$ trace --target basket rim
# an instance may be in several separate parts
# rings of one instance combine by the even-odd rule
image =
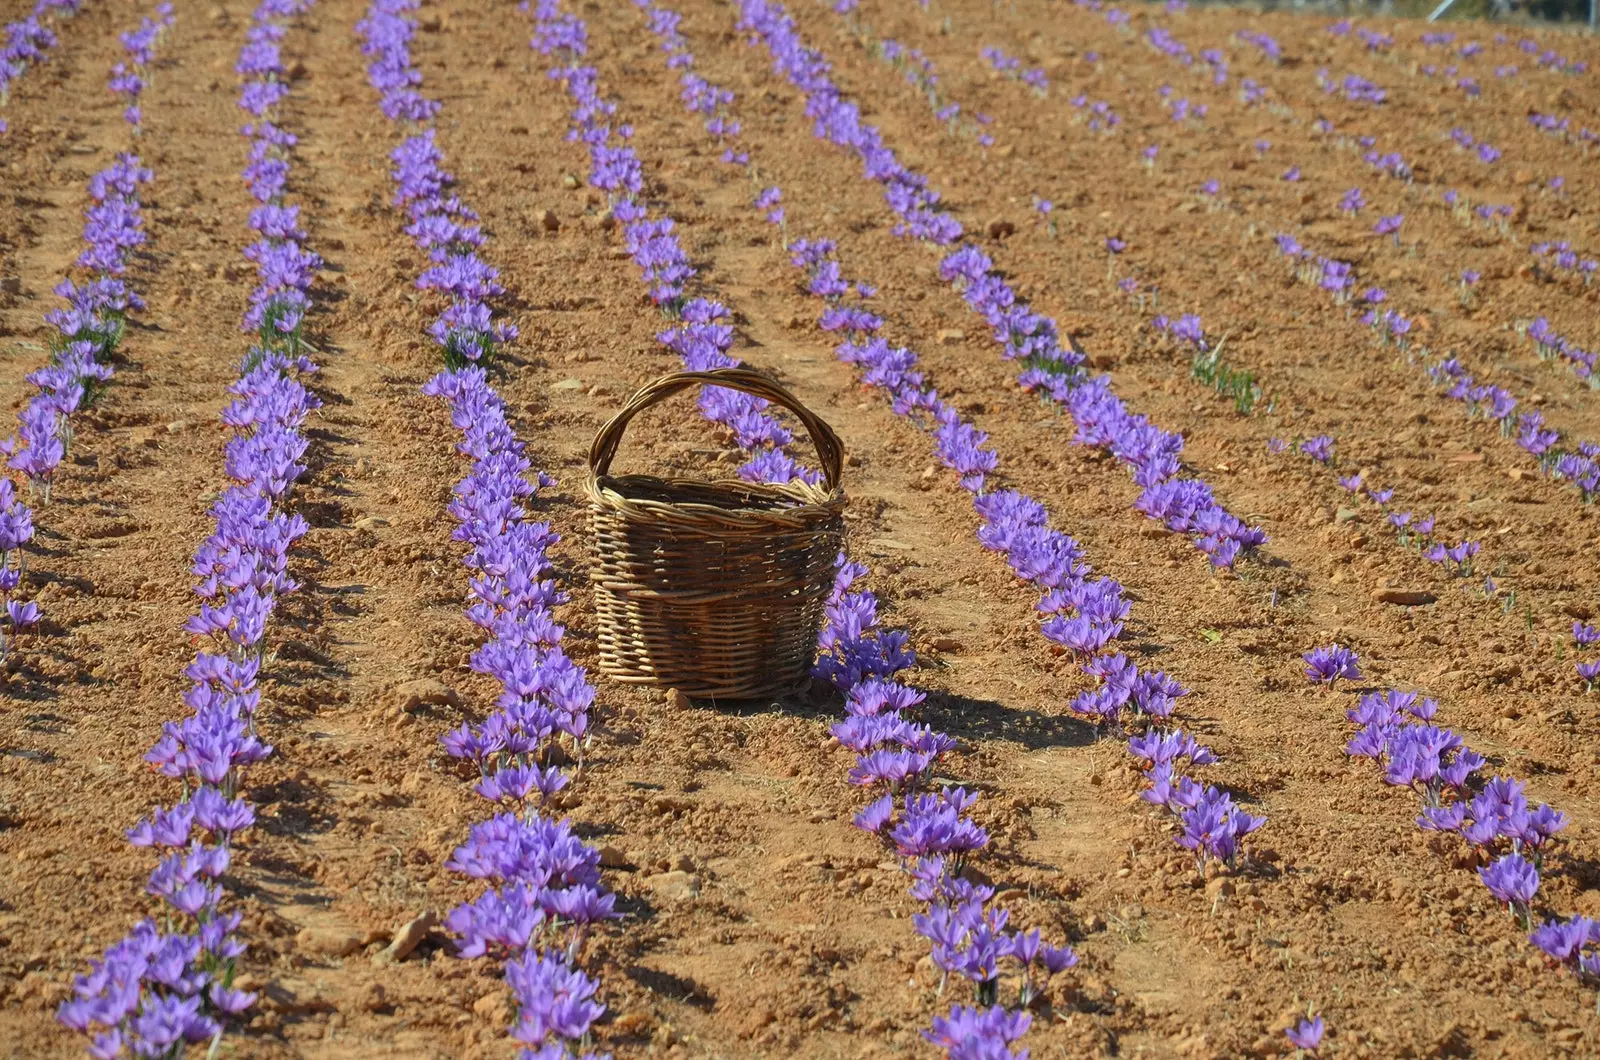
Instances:
[[[749,482],[742,479],[703,479],[679,476],[630,475],[620,476],[588,476],[584,489],[594,509],[620,515],[629,521],[714,523],[728,528],[771,530],[778,527],[806,530],[840,517],[848,504],[843,488],[827,489],[798,480],[783,484]],[[665,501],[629,494],[634,491],[675,486],[767,497],[789,503],[785,507],[769,508],[688,501]]]

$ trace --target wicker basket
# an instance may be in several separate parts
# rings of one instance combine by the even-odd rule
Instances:
[[[597,434],[591,448],[588,480],[593,544],[591,579],[595,602],[601,671],[620,682],[671,687],[697,697],[749,698],[793,685],[806,676],[815,656],[818,629],[843,535],[842,445],[832,429],[771,379],[746,368],[669,374],[642,388]],[[823,486],[796,481],[785,485],[608,474],[626,426],[636,414],[683,390],[704,385],[725,386],[767,399],[793,412],[808,430],[821,462]]]

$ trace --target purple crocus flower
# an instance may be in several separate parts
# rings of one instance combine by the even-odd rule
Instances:
[[[1300,444],[1300,451],[1320,463],[1327,464],[1332,459],[1334,442],[1333,438],[1328,435],[1319,435]]]
[[[1313,683],[1333,686],[1338,679],[1359,680],[1360,676],[1357,654],[1352,650],[1335,644],[1328,647],[1314,648],[1303,656],[1306,666],[1306,674]]]
[[[1297,1025],[1286,1030],[1285,1034],[1291,1044],[1299,1050],[1315,1053],[1320,1046],[1325,1030],[1324,1020],[1320,1015],[1312,1019],[1302,1019]]]

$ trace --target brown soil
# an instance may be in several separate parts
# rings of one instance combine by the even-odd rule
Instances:
[[[1538,957],[1478,883],[1460,848],[1420,833],[1411,796],[1384,788],[1369,765],[1349,763],[1342,693],[1306,687],[1297,656],[1314,643],[1356,646],[1370,680],[1441,696],[1443,722],[1572,818],[1542,896],[1554,912],[1600,914],[1600,727],[1564,633],[1596,599],[1594,512],[1570,488],[1510,473],[1530,465],[1318,292],[1289,282],[1271,236],[1304,226],[1321,252],[1346,256],[1486,379],[1538,394],[1552,424],[1600,439],[1600,400],[1506,327],[1540,313],[1576,341],[1592,343],[1595,291],[1528,272],[1527,243],[1565,238],[1600,249],[1600,191],[1590,158],[1526,125],[1527,107],[1573,115],[1600,109],[1595,79],[1536,72],[1520,53],[1493,47],[1477,61],[1485,95],[1471,106],[1415,64],[1432,61],[1404,23],[1396,58],[1371,58],[1317,21],[1211,11],[1155,17],[1194,49],[1216,46],[1235,58],[1224,90],[1123,36],[1097,14],[1037,0],[1016,7],[871,1],[860,13],[872,36],[894,36],[937,63],[947,97],[993,115],[997,147],[949,135],[899,73],[867,53],[824,6],[791,7],[812,45],[826,49],[837,81],[973,230],[1020,291],[1072,332],[1136,410],[1183,431],[1189,458],[1231,510],[1262,522],[1273,540],[1239,578],[1216,578],[1184,540],[1151,528],[1113,463],[1070,444],[1071,429],[1020,392],[931,257],[889,235],[888,214],[849,158],[812,138],[801,103],[718,4],[685,4],[686,29],[703,74],[738,93],[737,114],[760,173],[783,185],[792,235],[839,238],[845,269],[879,284],[892,337],[921,353],[932,382],[992,436],[1008,481],[1046,505],[1136,602],[1128,639],[1197,692],[1182,715],[1223,759],[1206,774],[1270,819],[1231,896],[1206,884],[1165,823],[1137,798],[1138,774],[1064,707],[1082,681],[1034,632],[1033,598],[974,538],[975,516],[922,437],[857,385],[810,323],[814,313],[751,194],[717,161],[631,4],[585,7],[603,80],[707,284],[741,315],[741,358],[778,374],[841,431],[850,461],[851,550],[871,566],[888,622],[911,630],[932,722],[963,740],[947,773],[982,792],[983,870],[1004,890],[1015,922],[1072,941],[1083,957],[1072,992],[1034,1020],[1033,1055],[1276,1055],[1283,1026],[1313,1001],[1331,1026],[1331,1056],[1595,1056],[1594,996]],[[227,881],[244,912],[245,972],[264,995],[247,1026],[229,1038],[236,1056],[505,1056],[510,1002],[489,961],[460,962],[436,931],[408,961],[376,967],[369,956],[424,911],[441,914],[477,892],[442,863],[484,811],[437,737],[492,700],[467,665],[462,568],[443,511],[462,466],[442,407],[417,393],[436,365],[412,282],[422,263],[387,206],[391,128],[378,114],[352,33],[360,0],[322,0],[284,43],[300,63],[286,121],[300,136],[292,195],[326,260],[315,320],[324,408],[312,422],[312,472],[295,493],[313,529],[294,562],[304,590],[286,599],[273,639],[262,727],[279,754],[248,776],[260,818]],[[248,7],[182,12],[145,103],[150,241],[135,280],[150,306],[124,345],[117,385],[83,421],[54,504],[42,512],[33,568],[50,624],[6,672],[0,713],[0,1051],[27,1058],[74,1055],[81,1043],[52,1021],[74,975],[149,908],[149,863],[121,834],[154,802],[174,796],[141,760],[163,722],[180,716],[189,562],[221,478],[219,411],[246,340],[235,329],[250,282],[241,254],[249,201],[237,177],[242,154],[232,80]],[[926,1055],[931,1015],[963,998],[955,985],[941,998],[903,877],[874,841],[848,826],[847,752],[829,744],[835,703],[819,691],[775,704],[685,709],[602,683],[594,753],[567,810],[617,856],[604,875],[628,915],[594,943],[588,961],[610,1010],[601,1043],[619,1057]],[[534,460],[563,486],[548,507],[575,599],[562,615],[580,661],[592,661],[580,485],[591,433],[638,385],[674,366],[618,235],[600,224],[564,107],[513,8],[430,1],[414,49],[462,198],[481,211],[522,337],[499,383]],[[129,12],[91,5],[6,107],[7,190],[0,203],[0,397],[19,408],[42,357],[42,314],[78,240],[84,179],[122,145],[103,76]],[[1336,434],[1342,470],[1391,485],[1451,537],[1483,543],[1480,568],[1517,597],[1511,610],[1468,590],[1394,544],[1370,509],[1350,522],[1332,474],[1269,455],[1266,439]],[[1107,275],[1103,237],[1130,243],[1122,268],[1161,288],[1161,312],[1198,311],[1233,363],[1257,373],[1270,402],[1250,418],[1190,378]],[[729,459],[688,403],[653,414],[629,433],[623,460],[636,467],[698,471]],[[1310,121],[1322,113],[1427,172],[1412,190],[1323,143]],[[1381,112],[1327,102],[1312,80],[1323,64],[1383,85],[1392,101]],[[992,43],[1045,64],[1055,83],[1047,100],[991,73],[977,49]],[[1437,197],[1520,203],[1511,238],[1457,223]],[[1113,102],[1127,126],[1111,138],[1075,122],[1067,99],[1081,91]],[[1298,62],[1271,69],[1230,38],[1245,26],[1267,29]],[[1179,130],[1162,111],[1156,87],[1210,103],[1205,128]],[[1295,116],[1244,110],[1230,94],[1240,76],[1256,76]],[[1454,126],[1505,149],[1494,168],[1454,152]],[[439,682],[460,699],[406,710],[408,683]],[[1438,602],[1411,609],[1374,601],[1384,586],[1431,590]],[[1404,249],[1367,235],[1378,213],[1406,213]],[[1453,276],[1480,267],[1486,277],[1473,310],[1457,302]],[[1043,232],[1028,207],[1032,195],[1057,201],[1058,235]],[[1551,36],[1564,53],[1600,67],[1600,51],[1581,39]],[[1227,209],[1194,208],[1200,182],[1222,180]],[[1349,221],[1335,207],[1360,185],[1373,205]],[[1164,144],[1148,176],[1137,162],[1144,143]],[[1537,191],[1537,181],[1567,176],[1567,198]]]

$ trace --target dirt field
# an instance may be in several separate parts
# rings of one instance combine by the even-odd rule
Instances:
[[[1219,574],[1187,540],[1134,510],[1141,488],[1103,451],[1074,443],[1073,420],[1027,393],[926,247],[897,236],[882,191],[846,152],[815,137],[803,98],[737,26],[738,3],[676,6],[700,76],[730,90],[753,175],[722,162],[635,5],[584,3],[590,57],[645,169],[647,203],[674,221],[704,290],[736,313],[735,356],[781,379],[844,439],[849,541],[888,626],[909,631],[926,721],[960,741],[935,772],[969,787],[991,844],[973,863],[1022,926],[1079,953],[1019,1044],[1037,1057],[1292,1055],[1283,1031],[1314,1006],[1329,1028],[1320,1056],[1600,1056],[1594,989],[1544,956],[1476,878],[1483,861],[1459,836],[1419,830],[1416,797],[1345,751],[1358,692],[1398,686],[1439,698],[1438,721],[1570,820],[1545,856],[1535,917],[1600,916],[1600,703],[1574,671],[1573,623],[1600,615],[1595,507],[1428,377],[1422,346],[1512,394],[1575,444],[1600,437],[1600,396],[1518,332],[1538,316],[1577,346],[1596,347],[1599,286],[1531,247],[1568,240],[1579,258],[1600,256],[1600,171],[1581,127],[1600,129],[1600,77],[1538,67],[1539,49],[1600,66],[1592,39],[1467,27],[1484,51],[1465,59],[1421,42],[1422,23],[1357,23],[1397,39],[1379,50],[1317,18],[1137,6],[1128,25],[1069,3],[867,0],[851,15],[795,0],[788,10],[839,86],[1035,309],[1053,318],[1134,412],[1184,436],[1184,465],[1269,541]],[[321,266],[307,327],[319,361],[306,474],[286,502],[312,526],[289,557],[298,581],[269,626],[259,727],[277,754],[246,773],[258,824],[239,839],[223,890],[243,918],[242,986],[262,995],[218,1053],[244,1057],[511,1056],[512,1000],[494,960],[459,960],[442,925],[400,962],[373,961],[402,926],[483,891],[444,864],[487,810],[438,738],[493,706],[495,684],[467,666],[480,631],[461,616],[468,584],[445,505],[467,467],[444,405],[419,389],[440,368],[416,251],[390,201],[389,154],[403,134],[379,112],[355,32],[361,0],[317,0],[280,43],[292,77],[279,119],[299,137],[289,191]],[[178,789],[142,756],[184,708],[193,556],[224,478],[220,413],[250,338],[237,328],[252,282],[235,65],[251,9],[228,3],[181,9],[142,99],[147,240],[129,275],[149,306],[130,325],[111,390],[84,413],[30,548],[29,588],[47,620],[12,646],[0,703],[0,1055],[76,1055],[84,1041],[54,1019],[76,976],[158,902],[143,890],[154,859],[123,833]],[[596,932],[580,959],[606,1006],[594,1044],[618,1057],[881,1057],[938,1053],[919,1035],[972,988],[940,981],[894,852],[849,821],[870,800],[845,780],[854,758],[828,734],[842,707],[822,682],[775,703],[686,705],[599,679],[587,762],[560,805],[595,846],[623,916]],[[539,509],[555,526],[568,654],[595,667],[582,483],[592,434],[639,385],[678,366],[578,143],[566,139],[569,104],[516,6],[425,0],[411,48],[456,193],[480,213],[505,317],[521,328],[492,375],[534,464],[559,480]],[[1033,495],[1134,604],[1117,647],[1188,685],[1177,719],[1219,757],[1201,776],[1265,819],[1234,867],[1200,871],[1124,748],[1067,707],[1089,682],[1038,633],[1037,594],[978,541],[971,503],[921,432],[838,360],[780,237],[833,238],[847,274],[878,286],[872,310],[1001,458],[994,483]],[[91,2],[0,110],[0,397],[21,410],[78,243],[87,180],[128,137],[103,80],[139,7]],[[739,462],[731,441],[684,400],[638,421],[618,462],[697,475]],[[1345,262],[1413,326],[1404,351],[1294,272],[1278,234]],[[1337,479],[1360,472],[1448,542],[1479,542],[1470,578],[1428,561]],[[1249,415],[1191,374],[1190,355],[1150,321],[1189,313],[1261,391]],[[1363,679],[1327,691],[1306,681],[1302,652],[1334,642],[1359,652]],[[939,77],[936,102],[882,53],[885,39],[919,51]],[[1320,89],[1320,69],[1382,86],[1381,107]],[[981,56],[996,46],[1049,78],[1043,97]],[[1410,182],[1376,172],[1358,136],[1405,157]],[[783,233],[749,204],[769,184],[783,188]],[[1487,222],[1442,198],[1450,190],[1510,214]],[[1296,453],[1299,441],[1332,435],[1331,468]],[[1189,65],[1149,45],[1159,26],[1197,57]],[[1273,64],[1239,30],[1270,33],[1284,57]],[[1564,139],[1533,127],[1532,112],[1571,119]],[[1109,131],[1089,128],[1096,99],[1121,118]],[[1207,107],[1204,119],[1173,120],[1180,98]],[[1199,53],[1226,54],[1225,84]],[[1398,239],[1372,227],[1403,214]]]

